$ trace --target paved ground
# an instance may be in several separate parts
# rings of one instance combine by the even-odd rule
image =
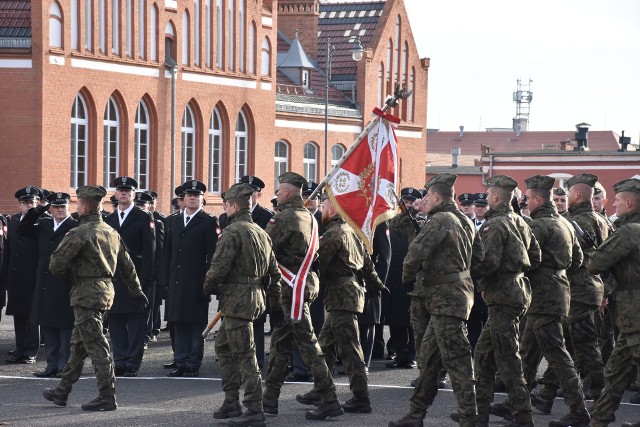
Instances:
[[[13,348],[13,318],[3,316],[0,325],[0,425],[21,426],[152,426],[156,425],[191,426],[226,425],[226,423],[214,421],[211,414],[222,403],[223,397],[218,366],[215,357],[212,340],[206,341],[205,358],[199,379],[168,379],[162,365],[172,359],[168,333],[162,333],[158,342],[151,343],[137,378],[117,378],[117,392],[118,410],[106,413],[88,413],[81,411],[80,404],[97,396],[96,385],[89,362],[85,370],[85,375],[75,387],[66,408],[57,407],[41,397],[42,388],[55,386],[57,380],[44,380],[33,377],[31,372],[44,369],[44,350],[39,354],[36,365],[8,365],[4,362],[7,352]],[[280,416],[267,418],[270,426],[326,425],[331,426],[386,426],[389,420],[401,417],[407,410],[411,389],[408,384],[417,374],[417,370],[387,369],[382,361],[374,361],[370,370],[371,399],[374,406],[373,414],[347,414],[338,418],[322,422],[306,421],[304,415],[306,408],[295,401],[295,395],[309,390],[310,384],[293,383],[285,385],[280,401]],[[426,426],[448,427],[457,425],[447,417],[456,407],[452,391],[448,389],[440,392],[425,421]],[[613,425],[619,426],[622,421],[640,421],[640,406],[628,403],[629,393],[627,392]],[[556,400],[553,413],[549,416],[534,414],[536,425],[547,425],[550,420],[563,416],[567,409],[561,400]],[[336,380],[340,399],[344,401],[350,397],[347,378],[337,375]],[[504,424],[497,418],[491,417],[492,424],[499,426]],[[499,395],[495,400],[503,400],[505,396]]]

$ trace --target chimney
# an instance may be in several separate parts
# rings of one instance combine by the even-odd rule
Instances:
[[[460,125],[459,128],[460,130],[459,137],[463,137],[464,133],[464,125]]]
[[[577,143],[574,151],[589,151],[588,142],[588,135],[590,124],[582,122],[584,123],[577,124],[576,127],[577,132],[575,134],[575,139]]]
[[[624,136],[625,132],[623,129],[621,136],[619,140],[620,148],[618,151],[622,152],[627,151],[627,149],[631,142],[631,137],[626,137]]]
[[[522,129],[522,125],[519,123],[518,123],[515,128],[516,137],[520,137],[520,136]]]
[[[320,4],[319,0],[279,0],[277,4],[278,16],[278,30],[283,32],[290,40],[294,39],[297,30],[299,30],[298,38],[305,52],[313,59],[317,59],[318,43],[318,29],[320,10]]]
[[[452,168],[456,168],[458,167],[460,152],[461,154],[461,148],[459,147],[453,147],[455,148],[451,148],[452,162]]]

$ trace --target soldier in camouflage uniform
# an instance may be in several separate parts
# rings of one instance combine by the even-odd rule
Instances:
[[[574,350],[576,368],[586,379],[590,384],[590,390],[584,392],[587,398],[597,398],[604,384],[603,364],[598,342],[599,334],[595,327],[594,316],[598,315],[597,310],[604,300],[604,285],[600,276],[589,273],[585,267],[591,255],[596,250],[581,236],[577,236],[584,254],[584,264],[577,271],[568,273],[571,291],[571,299],[569,317],[569,328]],[[591,174],[578,174],[566,181],[569,188],[568,196],[569,215],[568,220],[577,224],[581,229],[589,234],[597,247],[608,237],[609,229],[602,216],[594,211],[592,202],[593,190],[598,177]]]
[[[640,262],[640,244],[640,179],[626,179],[614,185],[616,214],[618,218],[615,222],[617,229],[591,256],[587,268],[591,274],[601,274],[609,271],[615,278],[615,290],[617,297],[615,313],[615,324],[621,330],[605,370],[605,385],[592,411],[591,427],[605,427],[615,419],[614,414],[618,407],[625,390],[635,377],[634,372],[640,364],[640,291]],[[640,421],[633,423],[622,423],[622,427],[640,427]]]
[[[533,233],[522,217],[514,213],[511,202],[517,182],[508,176],[498,175],[488,179],[488,201],[490,209],[487,218],[480,231],[485,251],[484,261],[472,270],[473,276],[479,278],[478,288],[489,309],[489,316],[475,348],[474,360],[477,379],[476,394],[479,418],[485,421],[490,409],[490,404],[493,399],[494,378],[497,370],[506,386],[513,413],[513,426],[532,426],[531,405],[528,389],[524,380],[519,350],[519,322],[531,302],[531,288],[523,273],[540,264],[541,257],[540,248]]]
[[[223,318],[215,342],[215,349],[220,365],[225,400],[220,409],[214,412],[214,419],[231,419],[228,424],[236,426],[265,426],[265,417],[262,404],[262,382],[256,356],[252,322],[264,312],[266,303],[265,298],[265,284],[276,283],[281,280],[270,238],[259,226],[252,221],[249,209],[253,189],[247,184],[237,183],[225,192],[226,209],[228,223],[219,240],[204,282],[204,294],[218,294]],[[248,410],[243,414],[239,402],[239,387],[245,382],[244,404]]]
[[[557,208],[558,214],[566,218],[568,217],[567,202],[567,192],[564,187],[558,187],[553,190],[553,201]]]
[[[570,295],[569,283],[566,271],[574,271],[582,265],[583,255],[572,225],[558,214],[551,199],[551,190],[555,181],[553,177],[537,175],[524,180],[527,187],[526,194],[531,215],[530,226],[542,250],[542,259],[540,265],[527,273],[532,289],[532,301],[527,313],[527,322],[521,342],[521,354],[525,379],[530,390],[535,386],[537,369],[542,357],[546,359],[565,393],[564,397],[571,410],[569,414],[554,426],[587,426],[590,420],[586,407],[581,385],[571,357],[566,348],[562,328],[562,318],[567,316],[569,311]],[[545,414],[550,414],[557,389],[546,386],[541,394],[531,396],[532,405]]]
[[[362,242],[352,229],[340,216],[328,194],[324,193],[322,197],[323,202],[322,219],[326,229],[320,242],[318,253],[322,280],[326,280],[327,286],[324,302],[328,314],[319,337],[320,347],[324,353],[329,371],[333,372],[337,358],[336,348],[349,376],[350,387],[354,397],[343,404],[344,412],[368,413],[372,411],[370,403],[363,352],[359,340],[357,317],[364,310],[364,284],[371,290],[387,291],[376,273],[374,265]],[[314,388],[312,391],[295,397],[300,402],[306,404],[318,404],[321,400],[320,392]],[[363,284],[358,276],[363,277]]]
[[[45,398],[60,406],[66,406],[68,396],[74,383],[79,379],[86,357],[91,357],[95,370],[99,392],[99,397],[81,406],[83,410],[96,411],[115,410],[117,406],[115,398],[115,377],[109,344],[103,333],[103,321],[114,300],[114,290],[112,279],[116,271],[127,285],[130,294],[140,309],[145,309],[149,302],[143,293],[133,264],[117,231],[104,223],[99,212],[100,203],[106,192],[105,188],[93,186],[84,186],[77,189],[79,222],[79,227],[69,231],[51,256],[49,268],[53,275],[60,278],[68,278],[73,283],[70,294],[70,303],[74,311],[75,321],[71,339],[71,347],[69,360],[61,373],[61,379],[56,388],[43,390],[43,394]]]
[[[388,423],[390,427],[405,427],[422,426],[426,411],[434,401],[438,389],[437,380],[442,365],[448,370],[459,407],[459,421],[461,426],[475,426],[477,416],[472,358],[465,323],[471,310],[474,298],[474,287],[470,274],[472,260],[479,263],[484,255],[474,224],[457,207],[453,199],[453,185],[458,176],[444,173],[435,176],[427,184],[426,210],[430,218],[411,244],[403,265],[403,282],[408,283],[419,279],[424,287],[426,308],[431,316],[420,350],[422,360],[418,379],[411,401],[409,414],[397,421]],[[474,240],[479,246],[474,254]]]
[[[306,279],[301,320],[292,319],[292,308],[293,288],[286,283],[274,285],[278,292],[270,299],[271,315],[276,328],[272,334],[270,356],[263,401],[264,411],[269,414],[277,414],[280,391],[288,371],[288,362],[295,342],[305,363],[310,369],[314,379],[314,388],[322,397],[322,402],[319,407],[307,413],[307,419],[319,419],[342,415],[343,411],[337,397],[334,384],[312,326],[309,305],[318,295],[319,284],[316,271],[309,270]],[[280,265],[295,274],[298,272],[308,250],[314,250],[310,247],[313,234],[319,232],[315,218],[305,207],[300,192],[307,179],[293,172],[286,172],[278,177],[279,185],[277,192],[279,213],[270,222],[266,230],[272,240],[277,259]],[[315,253],[311,256],[317,257]]]

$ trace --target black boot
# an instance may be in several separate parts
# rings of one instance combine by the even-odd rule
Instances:
[[[372,408],[368,397],[364,398],[359,398],[353,397],[343,404],[342,407],[345,412],[354,413],[368,413],[372,412]]]
[[[226,399],[218,410],[213,413],[214,419],[226,419],[231,418],[238,417],[242,415],[242,409],[239,403],[238,399]]]
[[[388,425],[390,427],[423,427],[424,425],[423,418],[420,418],[411,414],[408,414],[398,420],[394,421],[390,421]]]
[[[339,401],[337,400],[327,402],[321,402],[316,409],[311,410],[306,412],[305,417],[310,420],[323,420],[328,417],[335,417],[343,415],[344,411]]]
[[[514,418],[512,414],[512,408],[505,402],[499,402],[501,403],[490,404],[490,414],[500,417],[508,421],[513,421]]]
[[[67,406],[68,393],[63,392],[56,388],[47,388],[43,390],[43,394],[44,398],[50,401],[59,406]]]
[[[300,403],[307,405],[319,405],[321,402],[322,398],[320,394],[316,391],[315,390],[311,390],[311,391],[304,394],[300,394],[296,395],[296,400]]]
[[[263,410],[266,414],[273,415],[277,415],[278,413],[278,398],[274,396],[264,393],[263,396]]]
[[[265,415],[263,411],[256,411],[248,410],[241,416],[230,419],[228,424],[231,426],[246,427],[262,427],[266,426],[266,420]]]
[[[573,410],[568,414],[559,420],[554,420],[549,422],[549,427],[588,427],[590,423],[591,419],[589,414],[586,409],[580,409],[576,410]]]
[[[554,400],[553,398],[549,399],[544,398],[542,395],[535,394],[531,394],[530,397],[532,406],[539,410],[542,414],[550,414],[553,406]]]
[[[117,408],[117,404],[114,396],[100,396],[91,401],[81,405],[81,409],[87,411],[112,411]]]

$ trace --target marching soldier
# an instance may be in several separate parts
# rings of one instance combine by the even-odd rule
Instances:
[[[229,425],[238,426],[264,426],[263,397],[260,370],[257,364],[251,322],[260,316],[265,309],[266,303],[264,299],[265,290],[270,293],[280,279],[280,275],[269,236],[256,224],[252,221],[249,211],[249,200],[253,190],[249,185],[239,183],[232,186],[225,194],[228,223],[219,241],[204,282],[204,294],[218,294],[223,318],[215,340],[215,347],[221,369],[222,387],[225,393],[225,400],[220,409],[214,412],[214,419],[230,419]],[[245,382],[244,403],[248,410],[243,415],[239,400],[239,387]]]
[[[65,406],[73,385],[80,378],[86,357],[91,357],[95,370],[99,392],[99,397],[81,406],[84,411],[108,411],[117,409],[115,394],[115,379],[109,344],[103,333],[103,322],[106,312],[112,305],[115,291],[111,280],[117,270],[119,276],[127,286],[128,291],[138,307],[142,309],[148,304],[137,277],[134,265],[125,248],[122,239],[114,229],[104,223],[99,213],[99,206],[106,193],[105,188],[94,186],[84,186],[77,189],[78,202],[79,226],[69,231],[51,256],[49,267],[52,274],[57,277],[70,279],[73,283],[70,296],[75,318],[71,341],[70,357],[61,374],[61,380],[55,388],[48,388],[43,391],[43,397],[59,406]]]

